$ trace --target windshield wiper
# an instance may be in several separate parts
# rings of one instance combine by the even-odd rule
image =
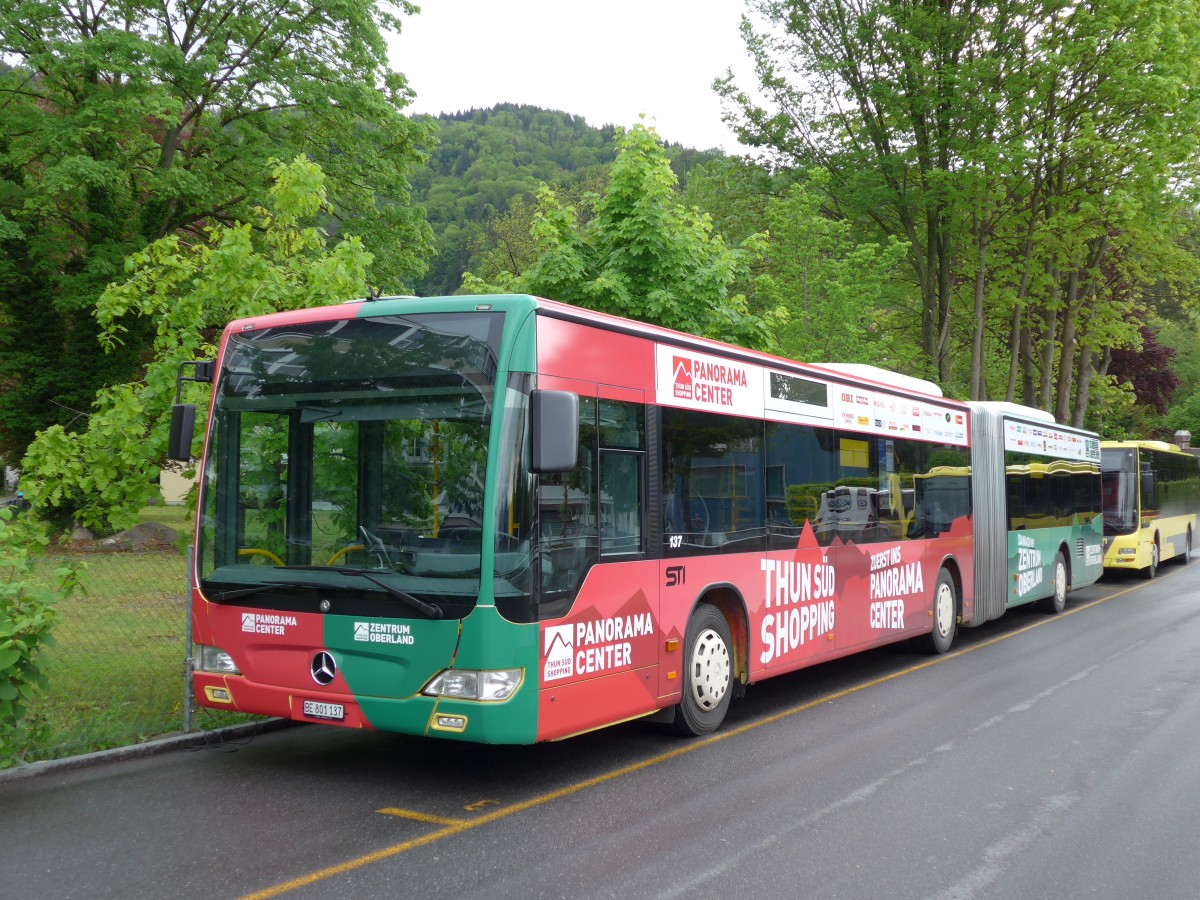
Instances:
[[[326,585],[308,582],[282,581],[271,581],[247,588],[209,592],[214,602],[223,603],[283,587],[324,588]]]
[[[210,592],[211,598],[218,603],[223,603],[271,590],[278,586],[275,584],[266,584],[248,588],[232,590]]]
[[[431,618],[437,619],[442,618],[444,614],[442,609],[407,592],[394,587],[375,577],[370,572],[358,568],[320,565],[300,565],[284,567],[288,570],[335,572],[339,574],[363,577],[389,594],[401,600],[414,609]],[[320,587],[328,587],[328,585],[316,585]]]
[[[434,619],[439,619],[443,617],[443,611],[440,607],[422,600],[407,592],[394,587],[361,570],[352,570],[349,574],[355,574],[368,580],[396,598],[401,600],[413,608]]]

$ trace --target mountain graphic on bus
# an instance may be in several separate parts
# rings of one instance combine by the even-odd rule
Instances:
[[[572,625],[548,626],[544,636],[546,649],[543,671],[543,682],[574,676],[572,629]]]
[[[571,636],[572,626],[553,626],[547,627],[545,635],[546,645],[545,655],[549,657],[555,655],[557,649],[557,653],[568,652],[573,648]]]
[[[692,360],[687,358],[673,356],[674,397],[685,399],[692,399],[693,395],[692,368]]]

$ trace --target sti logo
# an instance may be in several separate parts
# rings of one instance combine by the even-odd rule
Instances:
[[[672,364],[674,379],[674,397],[689,400],[693,398],[692,363],[691,359],[674,356]]]

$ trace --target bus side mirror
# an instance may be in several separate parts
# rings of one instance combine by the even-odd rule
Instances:
[[[182,462],[191,462],[191,446],[194,433],[196,410],[195,405],[181,403],[183,382],[212,383],[215,375],[215,362],[211,360],[182,361],[178,367],[176,401],[172,408],[172,415],[167,454],[169,459]],[[193,372],[189,377],[183,373],[189,366]]]
[[[578,454],[579,422],[578,397],[574,392],[550,390],[533,390],[530,399],[530,437],[531,471],[535,474],[569,472],[575,468]]]
[[[173,404],[172,409],[172,414],[167,455],[169,459],[182,462],[189,462],[191,458],[191,447],[194,434],[196,407],[192,404]]]

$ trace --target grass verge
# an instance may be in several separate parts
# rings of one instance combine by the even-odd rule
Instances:
[[[131,744],[184,729],[187,594],[184,556],[176,549],[136,552],[100,552],[53,554],[39,561],[35,577],[49,578],[65,554],[84,567],[85,591],[58,605],[53,647],[43,650],[42,660],[49,686],[27,709],[17,760],[31,762]],[[210,728],[251,720],[256,717],[202,710],[197,727]],[[154,513],[181,507],[153,507],[143,521],[152,521]],[[186,512],[180,525],[166,516],[171,527],[186,528]]]

